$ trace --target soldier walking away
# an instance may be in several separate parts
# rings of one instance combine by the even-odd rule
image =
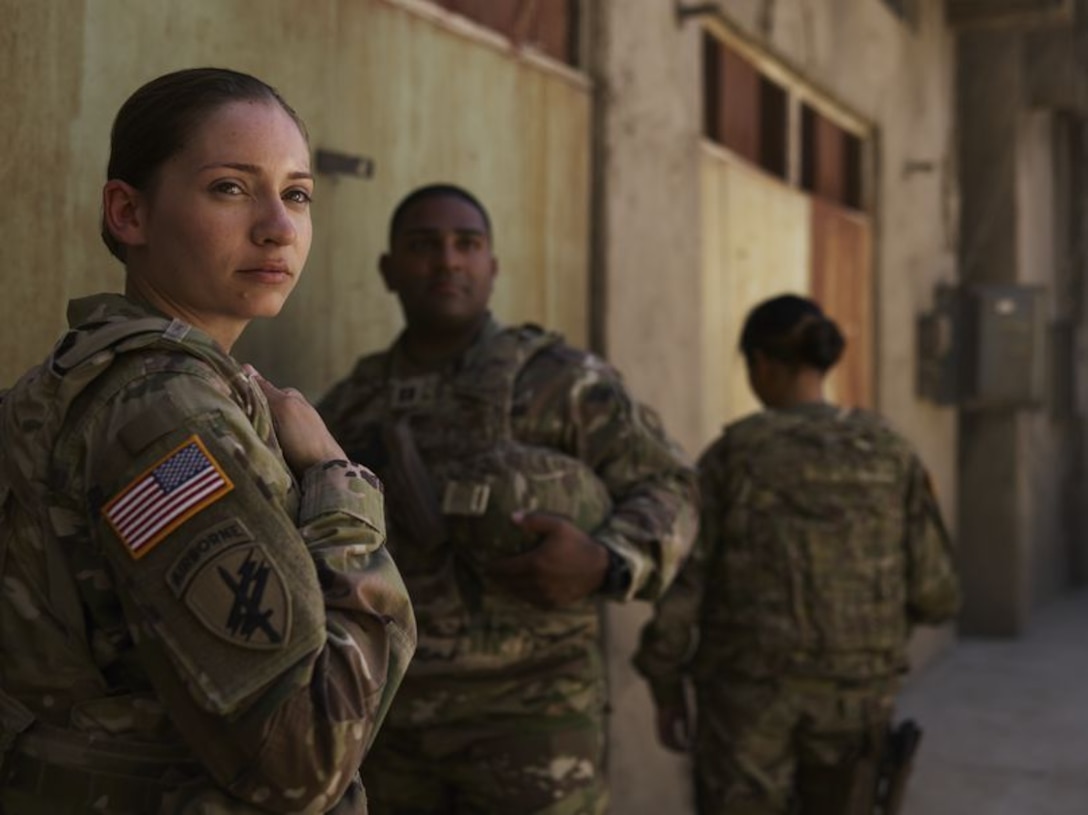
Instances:
[[[664,434],[656,415],[630,398],[615,370],[599,358],[566,345],[558,335],[531,325],[503,327],[488,313],[497,268],[488,213],[475,197],[457,186],[438,185],[421,188],[404,198],[392,216],[388,252],[379,260],[383,280],[400,301],[407,326],[388,351],[363,358],[318,406],[332,431],[351,456],[375,469],[387,486],[390,547],[404,575],[418,616],[421,643],[397,701],[363,771],[373,813],[384,815],[479,813],[571,815],[603,812],[608,802],[602,769],[604,741],[604,680],[597,601],[656,597],[673,576],[694,535],[694,473]]]
[[[230,349],[251,319],[277,314],[301,273],[310,245],[310,152],[302,120],[270,86],[245,74],[210,67],[169,73],[142,86],[123,105],[114,121],[107,181],[103,190],[102,238],[125,267],[125,291],[71,301],[68,331],[45,362],[26,374],[0,401],[0,807],[6,815],[229,813],[366,813],[358,770],[415,648],[415,628],[406,590],[384,545],[383,498],[376,476],[344,455],[313,407],[294,390],[280,390],[231,358]]]
[[[823,397],[824,378],[846,345],[838,328],[813,301],[787,294],[760,304],[748,315],[740,341],[752,389],[767,409],[730,425],[700,458],[701,523],[694,551],[644,629],[634,666],[648,679],[656,703],[659,738],[666,747],[693,753],[697,808],[700,815],[755,815],[800,812],[809,815],[872,815],[877,794],[899,796],[901,786],[887,760],[907,767],[918,731],[900,728],[888,739],[899,676],[906,670],[906,644],[911,625],[942,623],[957,614],[960,597],[947,537],[927,473],[911,447],[874,414],[828,404]],[[688,710],[685,679],[694,684],[695,714]]]

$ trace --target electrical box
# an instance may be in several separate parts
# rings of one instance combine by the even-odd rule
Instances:
[[[941,285],[936,288],[933,311],[918,317],[918,366],[917,387],[919,394],[940,404],[956,404],[968,409],[1040,407],[1043,402],[1046,379],[1044,351],[1045,341],[1044,291],[1041,287],[1010,284],[977,284],[958,287]]]

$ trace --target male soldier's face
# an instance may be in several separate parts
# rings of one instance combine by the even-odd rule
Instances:
[[[380,268],[387,288],[399,297],[408,326],[426,329],[456,329],[475,322],[486,312],[498,269],[482,214],[471,204],[457,197],[439,195],[422,199],[410,207],[403,215],[389,252],[381,257]]]

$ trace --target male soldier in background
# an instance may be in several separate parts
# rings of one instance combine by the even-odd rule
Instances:
[[[364,358],[319,406],[330,428],[349,453],[374,468],[387,484],[390,545],[416,608],[420,639],[415,661],[363,773],[374,814],[473,813],[603,813],[608,798],[603,776],[604,682],[597,600],[653,599],[670,582],[694,532],[694,475],[651,411],[632,400],[612,367],[536,326],[502,327],[487,310],[497,267],[487,212],[471,194],[454,186],[436,185],[415,190],[392,214],[389,251],[379,261],[384,283],[400,300],[407,327],[388,351]]]

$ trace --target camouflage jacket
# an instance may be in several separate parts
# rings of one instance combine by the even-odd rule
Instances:
[[[6,770],[0,809],[13,814],[96,809],[105,812],[365,812],[365,802],[354,778],[412,655],[416,628],[404,585],[385,547],[382,487],[368,469],[347,461],[332,461],[310,468],[298,483],[282,459],[265,396],[231,357],[195,328],[157,316],[118,294],[73,301],[68,311],[72,328],[46,362],[26,374],[0,402],[0,482],[11,487],[0,540],[0,569],[5,590],[0,597],[0,686],[7,710],[20,703],[37,721],[17,739]],[[52,781],[49,789],[31,790],[33,773]],[[68,799],[93,793],[97,802]]]
[[[949,542],[926,471],[907,443],[872,414],[824,405],[804,405],[790,409],[765,411],[730,425],[699,461],[702,502],[699,537],[690,558],[644,629],[635,662],[661,704],[676,702],[685,672],[711,683],[728,671],[761,678],[785,673],[863,681],[896,674],[906,667],[906,640],[912,623],[937,623],[950,619],[958,610],[960,598]]]
[[[406,579],[419,622],[420,643],[402,692],[390,715],[390,723],[414,726],[494,715],[552,714],[600,710],[602,683],[597,604],[592,598],[562,609],[542,610],[504,591],[479,565],[503,547],[510,554],[531,545],[508,520],[511,509],[545,509],[566,515],[626,563],[632,581],[615,599],[654,598],[670,582],[694,535],[694,474],[650,410],[631,400],[615,370],[593,355],[574,349],[535,326],[504,328],[490,319],[473,346],[438,370],[414,370],[399,340],[390,351],[361,359],[350,376],[335,387],[318,406],[347,453],[374,468],[387,484],[391,550]],[[436,500],[446,505],[442,528],[430,536],[412,533],[397,519],[421,515],[418,497],[391,485],[404,482],[389,444],[390,430],[407,426]],[[506,458],[507,477],[490,477],[490,500],[502,506],[474,526],[455,517],[480,492],[467,489],[449,473],[479,460],[481,445],[495,458]],[[529,500],[534,484],[545,481],[552,466],[558,502]]]

